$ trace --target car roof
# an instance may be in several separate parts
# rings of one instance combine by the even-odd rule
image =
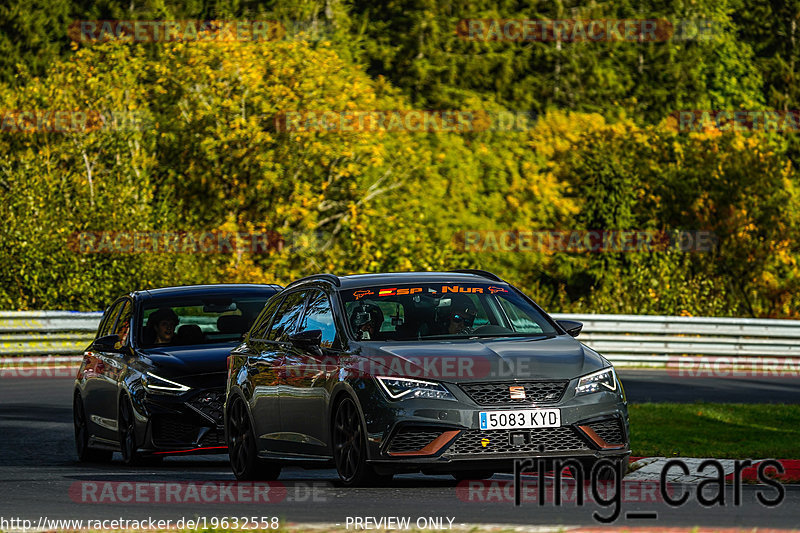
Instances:
[[[134,297],[138,296],[144,298],[181,297],[220,294],[231,294],[240,295],[250,293],[261,293],[263,292],[274,293],[282,289],[281,285],[271,284],[207,284],[203,285],[194,285],[154,288],[130,293]]]
[[[338,276],[330,274],[321,274],[309,276],[293,282],[288,286],[295,286],[296,284],[326,281],[335,285],[339,289],[343,290],[389,284],[434,283],[507,283],[498,277],[488,272],[477,271],[473,272],[459,271],[448,272],[444,271],[436,272],[400,272],[361,274]]]

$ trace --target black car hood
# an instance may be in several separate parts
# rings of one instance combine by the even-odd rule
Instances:
[[[238,343],[232,342],[210,345],[165,347],[142,350],[142,354],[147,362],[152,366],[154,372],[159,376],[171,379],[178,379],[180,383],[193,387],[225,387],[224,377],[227,373],[227,358],[232,350]]]
[[[516,379],[572,379],[606,367],[610,364],[601,356],[571,337],[563,335],[550,337],[476,339],[399,342],[363,342],[360,356],[368,359],[366,371],[373,374],[377,371],[385,371],[386,375],[424,378],[452,382],[506,381]]]

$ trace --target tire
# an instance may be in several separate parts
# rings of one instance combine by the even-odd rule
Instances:
[[[333,420],[332,433],[333,454],[337,472],[342,483],[346,486],[372,486],[390,482],[393,476],[392,474],[378,474],[367,462],[367,444],[366,433],[356,404],[350,397],[346,397],[337,404]]]
[[[96,449],[89,447],[89,436],[88,421],[85,413],[85,409],[80,394],[76,393],[74,397],[73,408],[73,418],[75,434],[75,443],[78,460],[81,462],[110,462],[113,452],[109,450]]]
[[[139,465],[144,462],[144,458],[138,451],[136,433],[136,420],[131,401],[126,395],[120,399],[118,422],[118,432],[120,449],[122,457],[122,461],[125,465],[132,466]]]
[[[229,458],[231,467],[237,480],[244,481],[276,480],[279,476],[281,471],[281,465],[258,458],[255,434],[251,424],[245,403],[241,398],[235,397],[231,402],[226,422],[226,429]]]

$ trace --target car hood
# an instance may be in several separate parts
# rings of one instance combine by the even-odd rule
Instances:
[[[227,374],[227,359],[232,349],[239,343],[233,342],[210,345],[165,347],[142,350],[145,362],[152,367],[154,373],[162,377],[179,380],[179,382],[193,387],[225,387],[224,378]]]
[[[571,337],[563,335],[546,338],[508,338],[423,341],[378,343],[366,342],[362,344],[361,357],[367,361],[355,362],[371,375],[381,371],[385,375],[423,378],[457,383],[462,382],[498,381],[533,379],[572,379],[606,367],[610,364],[600,355]]]

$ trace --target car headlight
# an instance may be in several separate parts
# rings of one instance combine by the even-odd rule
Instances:
[[[617,388],[617,381],[614,369],[613,367],[609,367],[602,370],[587,375],[580,378],[575,391],[576,396],[580,395],[593,393],[603,391],[615,391]]]
[[[148,391],[158,393],[169,393],[178,394],[190,390],[190,387],[169,380],[148,372],[143,375],[142,380],[143,387]]]
[[[430,399],[457,400],[442,384],[438,383],[405,378],[383,377],[376,378],[388,395],[393,399],[421,398]]]

